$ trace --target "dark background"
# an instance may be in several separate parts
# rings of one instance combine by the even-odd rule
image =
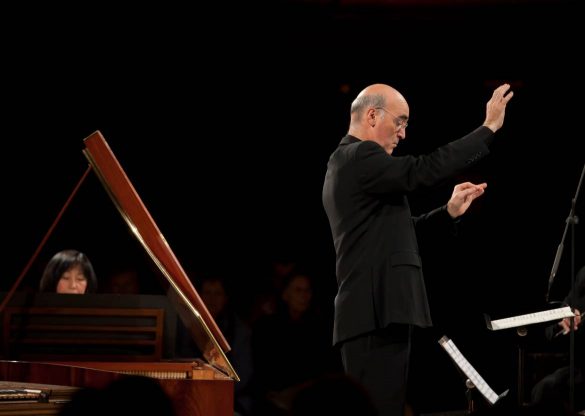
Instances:
[[[319,282],[320,301],[330,306],[335,287],[333,247],[321,201],[321,187],[328,157],[348,127],[350,102],[363,87],[379,81],[396,87],[408,99],[412,116],[406,138],[395,154],[421,154],[465,134],[483,122],[486,103],[497,84],[511,82],[515,94],[489,157],[461,177],[413,196],[411,204],[416,214],[444,203],[459,180],[486,181],[489,189],[465,217],[462,236],[455,241],[437,233],[420,238],[435,328],[417,332],[413,363],[413,395],[421,412],[460,407],[465,405],[463,381],[436,342],[443,335],[449,336],[497,393],[516,386],[516,334],[488,332],[482,314],[501,317],[541,310],[555,253],[561,238],[585,160],[581,127],[583,115],[582,13],[576,1],[309,2],[293,1],[180,7],[155,5],[124,9],[89,3],[81,9],[30,8],[3,14],[12,26],[3,30],[2,121],[2,167],[5,232],[3,286],[10,288],[35,250],[88,165],[82,153],[83,138],[100,129],[183,266],[190,272],[222,270],[239,289],[243,307],[252,297],[273,258],[290,257],[305,265]],[[99,274],[120,259],[142,256],[101,186],[91,174],[32,268],[29,280],[35,283],[43,261],[62,248],[75,247],[89,254]],[[570,283],[571,256],[569,231],[551,298],[562,298]],[[575,268],[584,265],[582,230],[576,227]],[[577,214],[583,216],[583,194],[577,202]]]

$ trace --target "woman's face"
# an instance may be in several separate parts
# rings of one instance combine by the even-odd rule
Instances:
[[[56,290],[57,293],[68,294],[84,294],[86,290],[87,286],[87,279],[82,270],[80,265],[75,265],[63,273],[63,274],[58,282]]]

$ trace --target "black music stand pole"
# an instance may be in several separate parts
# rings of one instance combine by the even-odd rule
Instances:
[[[579,221],[575,211],[576,203],[585,174],[585,164],[584,164],[575,195],[571,201],[571,208],[565,224],[564,232],[556,253],[549,281],[546,297],[548,303],[552,285],[559,266],[561,256],[563,251],[564,243],[570,224],[571,234],[571,258],[570,262],[571,278],[571,298],[569,301],[572,307],[576,299],[575,286],[575,242],[576,226]],[[570,391],[569,395],[570,403],[570,411],[574,412],[575,379],[574,356],[575,341],[574,328],[574,317],[570,317],[570,340],[569,363],[569,381]]]
[[[467,414],[470,415],[475,411],[475,405],[473,396],[473,392],[475,388],[475,386],[473,382],[468,378],[467,378],[465,382],[466,388],[467,388],[466,392],[467,404]]]
[[[523,407],[525,403],[525,342],[523,338],[527,335],[527,330],[525,326],[521,326],[523,327],[518,327],[516,332],[519,337],[518,346],[518,355],[517,378],[517,403],[519,408]]]

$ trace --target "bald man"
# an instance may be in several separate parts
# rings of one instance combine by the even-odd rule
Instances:
[[[407,198],[408,194],[421,188],[428,187],[461,173],[487,155],[495,132],[502,127],[507,104],[514,94],[507,83],[496,88],[487,104],[484,124],[465,136],[445,145],[426,155],[396,157],[391,154],[405,136],[409,118],[409,104],[399,91],[387,85],[374,84],[361,91],[351,105],[351,119],[348,132],[330,157],[324,182],[322,200],[330,225],[337,257],[336,270],[338,289],[335,301],[333,344],[339,346],[345,371],[363,384],[370,394],[381,416],[403,416],[412,326],[427,327],[432,325],[414,226],[432,218],[455,219],[464,214],[474,199],[482,195],[487,185],[467,182],[456,185],[447,204],[419,217],[412,217]]]

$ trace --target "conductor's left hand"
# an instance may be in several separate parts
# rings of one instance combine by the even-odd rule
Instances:
[[[464,182],[455,186],[451,197],[447,204],[447,211],[452,218],[456,218],[464,214],[475,199],[483,194],[487,185],[486,183],[476,184],[469,182]]]

